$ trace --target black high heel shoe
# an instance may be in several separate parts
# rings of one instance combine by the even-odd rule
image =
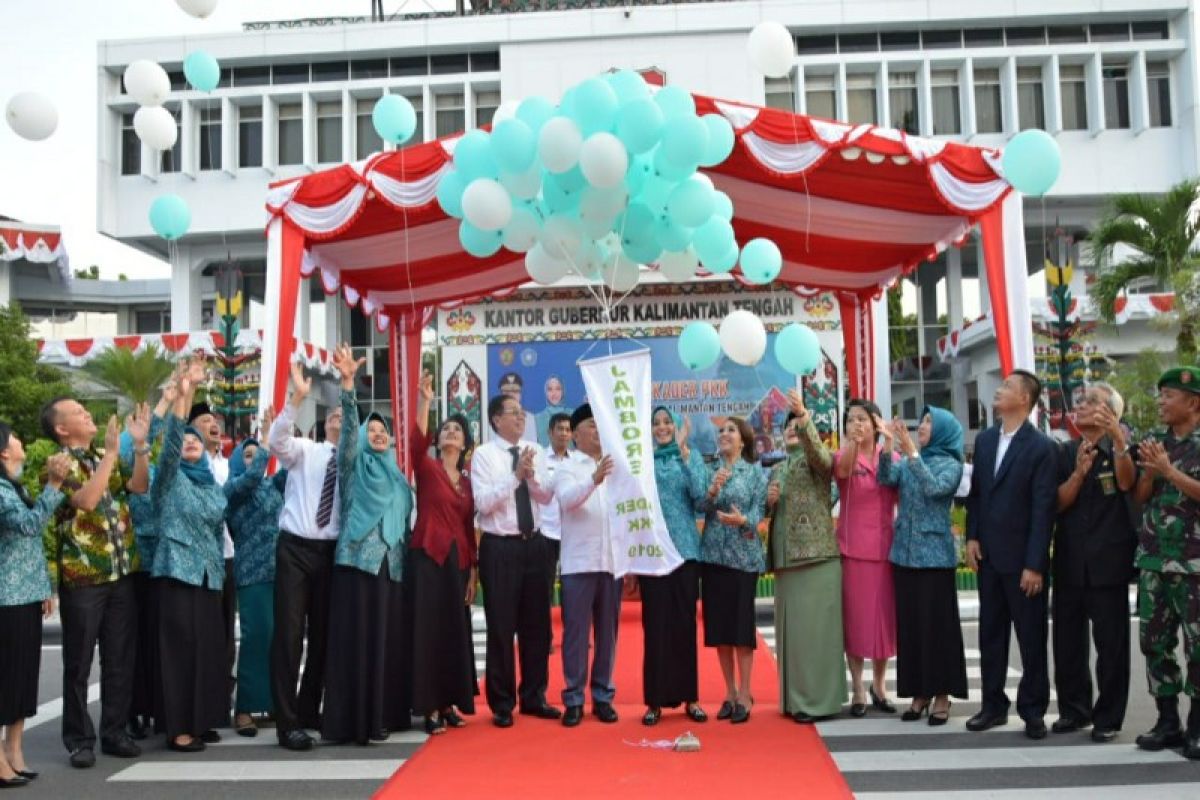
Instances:
[[[876,709],[884,713],[895,714],[896,710],[895,706],[887,699],[876,694],[873,685],[870,685],[868,691],[872,706]]]
[[[697,704],[690,704],[686,706],[685,713],[693,722],[700,723],[708,722],[708,714]]]
[[[929,726],[938,726],[945,725],[948,721],[949,715],[953,704],[950,700],[946,706],[945,710],[937,712],[931,712],[927,721]]]
[[[728,700],[726,700],[721,705],[717,714],[717,720],[725,720],[730,718],[734,711],[734,704]]]
[[[466,726],[466,721],[458,714],[457,710],[452,707],[442,711],[441,718],[449,727],[456,728],[461,728]]]
[[[430,715],[425,717],[424,722],[424,727],[427,734],[431,736],[445,733],[446,729],[446,721],[440,717],[436,718]]]
[[[654,707],[656,708],[649,708],[641,719],[643,726],[652,726],[658,723],[662,714],[661,708]]]
[[[926,703],[919,709],[912,705],[901,714],[900,718],[902,722],[907,722],[916,721],[920,719],[928,713],[931,705],[931,701],[926,701]]]
[[[31,780],[19,774],[15,774],[14,777],[7,779],[0,778],[0,789],[16,788],[25,786],[30,783]]]

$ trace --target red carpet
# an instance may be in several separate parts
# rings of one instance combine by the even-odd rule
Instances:
[[[776,663],[760,636],[751,685],[756,703],[750,720],[742,726],[714,720],[725,692],[715,651],[700,648],[700,697],[711,719],[702,725],[690,722],[679,709],[665,711],[659,724],[648,729],[639,722],[645,709],[641,702],[642,635],[639,603],[626,602],[622,613],[615,678],[620,722],[606,726],[590,715],[590,699],[582,725],[566,730],[559,722],[515,716],[515,725],[507,731],[495,728],[482,694],[468,726],[430,739],[375,795],[386,800],[407,800],[434,791],[443,796],[491,798],[658,798],[686,792],[693,797],[771,797],[848,798],[853,796],[813,726],[800,726],[779,713]],[[672,739],[690,729],[701,741],[701,752],[681,753],[632,746],[625,741]],[[559,652],[551,655],[549,701],[561,708],[562,674]],[[561,643],[561,619],[554,609],[554,642]]]

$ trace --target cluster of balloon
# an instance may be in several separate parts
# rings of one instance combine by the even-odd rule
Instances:
[[[767,333],[760,319],[748,310],[738,309],[727,315],[721,324],[719,332],[712,324],[705,322],[691,322],[684,328],[677,342],[678,355],[687,368],[697,371],[709,368],[717,361],[723,351],[732,361],[745,366],[752,366],[758,363],[764,355],[767,344]],[[799,323],[789,323],[776,334],[774,349],[775,360],[791,374],[808,375],[814,373],[823,360],[818,336],[811,328]]]
[[[1058,178],[1061,168],[1061,154],[1056,140],[1041,129],[1029,129],[1017,134],[1004,149],[1001,163],[1005,179],[1015,188],[1027,196],[1040,197],[1051,188]]]

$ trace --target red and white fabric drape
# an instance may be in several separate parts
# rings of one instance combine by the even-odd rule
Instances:
[[[69,260],[61,233],[57,227],[24,225],[19,223],[8,223],[0,222],[0,261],[14,261],[22,259],[34,263],[55,263],[63,280],[70,279]]]

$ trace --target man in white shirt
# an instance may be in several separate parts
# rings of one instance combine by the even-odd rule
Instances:
[[[589,404],[583,404],[572,414],[571,423],[577,450],[556,476],[554,491],[561,511],[562,539],[561,559],[563,636],[562,658],[565,683],[563,698],[566,708],[562,725],[572,728],[582,722],[584,694],[588,681],[589,634],[594,627],[594,645],[590,684],[594,715],[607,724],[619,719],[612,703],[615,693],[612,677],[625,561],[610,528],[604,482],[613,469],[611,457],[602,455],[598,431]]]
[[[523,438],[525,414],[517,400],[500,392],[488,402],[488,419],[495,436],[475,450],[472,460],[472,489],[482,535],[479,550],[479,575],[483,590],[487,625],[486,694],[496,727],[507,728],[513,724],[513,712],[519,698],[520,712],[546,719],[559,719],[561,712],[546,702],[550,631],[550,598],[548,590],[549,541],[542,534],[542,507],[553,499],[546,472],[546,458],[537,443]],[[513,642],[515,635],[519,642],[521,681],[517,687]]]
[[[271,647],[271,687],[279,744],[291,750],[310,750],[314,741],[303,728],[319,729],[319,713],[323,692],[331,582],[335,547],[339,529],[339,496],[336,451],[342,424],[342,412],[336,405],[325,418],[325,442],[319,443],[293,435],[296,412],[311,389],[311,380],[306,378],[300,365],[292,364],[293,391],[290,402],[279,412],[269,431],[268,444],[271,453],[288,472],[276,551],[276,571],[274,595],[274,632]],[[298,683],[306,629],[308,643],[303,680]]]
[[[571,457],[570,445],[572,440],[571,421],[570,415],[565,413],[556,413],[550,417],[548,424],[548,433],[551,449],[546,455],[547,484],[552,486],[559,467],[567,463]],[[558,570],[561,537],[559,505],[555,500],[542,507],[542,533],[549,541],[549,570],[551,581],[550,590],[553,591],[553,580]]]

